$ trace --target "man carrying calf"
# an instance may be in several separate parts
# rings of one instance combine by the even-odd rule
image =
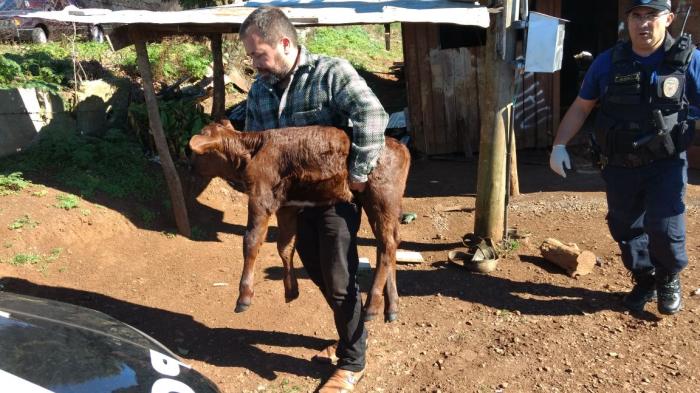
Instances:
[[[273,7],[261,7],[254,11],[241,25],[239,35],[259,74],[249,93],[246,117],[246,131],[252,131],[312,125],[328,125],[347,130],[352,123],[350,135],[352,143],[348,160],[351,191],[364,192],[368,174],[372,171],[385,144],[384,133],[388,117],[375,95],[347,61],[314,55],[298,44],[295,28],[281,10]],[[367,333],[363,322],[361,298],[357,278],[358,265],[357,234],[360,225],[361,207],[356,203],[341,202],[331,206],[308,207],[299,212],[296,242],[296,249],[309,276],[321,290],[332,311],[339,338],[336,353],[339,359],[337,369],[326,383],[321,387],[320,392],[352,391],[364,374]]]

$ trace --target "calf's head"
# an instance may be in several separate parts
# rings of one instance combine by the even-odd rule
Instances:
[[[191,165],[195,172],[204,177],[220,177],[224,179],[237,182],[241,181],[247,164],[251,157],[250,152],[243,148],[241,140],[243,134],[235,130],[228,120],[223,120],[219,123],[211,123],[203,128],[200,134],[192,136],[189,143],[190,149],[192,150]]]

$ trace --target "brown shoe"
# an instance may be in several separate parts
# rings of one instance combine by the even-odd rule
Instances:
[[[322,385],[318,391],[318,393],[345,393],[354,391],[356,384],[361,380],[364,375],[364,370],[356,372],[340,369],[336,369],[332,376]]]
[[[312,360],[320,363],[329,364],[336,364],[339,358],[336,355],[337,345],[338,347],[338,342],[336,342],[318,352],[315,356],[313,356]]]

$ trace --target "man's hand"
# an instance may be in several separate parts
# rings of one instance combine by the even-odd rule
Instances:
[[[354,182],[350,181],[349,183],[349,187],[351,191],[353,191],[361,193],[366,189],[366,182]]]
[[[570,159],[565,145],[560,144],[558,145],[554,145],[550,156],[550,168],[556,173],[565,178],[566,178],[566,173],[564,169],[565,168],[570,170],[571,168]]]

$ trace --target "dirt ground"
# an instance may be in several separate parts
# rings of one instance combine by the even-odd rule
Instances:
[[[401,227],[402,249],[420,251],[427,261],[419,265],[399,264],[397,276],[401,303],[399,321],[388,324],[378,321],[369,324],[368,369],[358,391],[373,392],[697,392],[700,375],[700,296],[691,295],[700,285],[697,261],[700,250],[700,173],[691,170],[687,199],[689,268],[682,273],[685,310],[676,316],[661,318],[651,303],[643,315],[632,316],[621,307],[621,295],[632,287],[605,224],[605,202],[600,177],[587,171],[572,173],[565,181],[548,171],[545,152],[520,155],[521,196],[512,199],[508,220],[522,231],[530,231],[533,237],[502,258],[495,273],[485,275],[470,273],[446,262],[448,251],[461,247],[461,236],[473,230],[476,168],[474,163],[441,161],[414,161],[403,210],[417,213],[417,220]],[[129,201],[99,199],[82,201],[74,210],[57,209],[55,196],[66,191],[37,184],[19,194],[0,197],[0,257],[6,262],[19,253],[58,255],[33,265],[0,264],[0,289],[55,299],[98,309],[153,335],[227,392],[312,392],[332,368],[311,362],[311,357],[335,338],[331,315],[318,291],[300,270],[301,298],[289,304],[284,303],[280,263],[274,246],[275,222],[260,255],[253,307],[242,315],[233,313],[242,263],[242,237],[246,218],[246,197],[219,180],[212,180],[190,207],[191,222],[205,239],[196,241],[171,234],[172,222],[166,217],[146,226]],[[538,246],[547,236],[578,244],[581,248],[593,251],[600,259],[592,274],[574,279],[540,258]],[[361,254],[374,262],[374,241],[365,218],[360,234]],[[26,214],[37,225],[11,230],[7,226]],[[368,273],[362,276],[365,295],[372,275]],[[32,195],[46,189],[44,196]]]

